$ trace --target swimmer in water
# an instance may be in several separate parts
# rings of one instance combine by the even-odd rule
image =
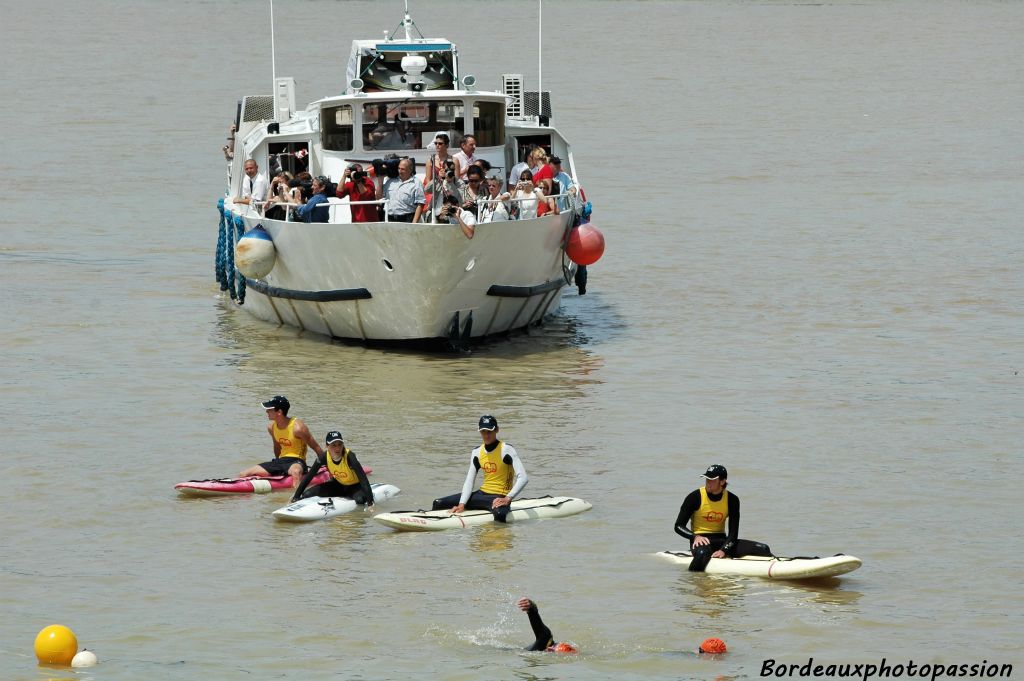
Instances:
[[[536,605],[533,601],[527,598],[522,598],[517,603],[518,608],[527,613],[536,641],[526,650],[533,651],[540,651],[564,653],[576,653],[579,651],[570,643],[555,643],[550,629],[543,623]]]

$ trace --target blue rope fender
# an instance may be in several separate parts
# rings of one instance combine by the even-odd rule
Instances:
[[[220,216],[215,258],[215,277],[220,286],[220,290],[224,291],[228,289],[228,284],[225,269],[225,244],[227,237],[227,228],[224,204],[224,199],[220,198],[217,204]]]
[[[232,267],[235,272],[235,279],[237,286],[236,298],[240,305],[244,303],[246,288],[244,275],[234,269],[235,265],[234,260],[234,246],[232,246],[231,253]],[[244,220],[240,217],[235,217],[235,223],[236,233],[234,243],[236,245],[246,230]]]

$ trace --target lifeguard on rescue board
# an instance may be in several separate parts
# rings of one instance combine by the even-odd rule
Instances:
[[[528,481],[527,473],[515,449],[510,445],[498,439],[498,423],[493,415],[484,415],[479,418],[478,427],[483,443],[479,448],[473,450],[466,479],[461,493],[433,500],[432,510],[452,509],[452,514],[458,514],[468,509],[490,510],[496,521],[504,523],[512,501],[523,489]],[[473,491],[476,475],[481,468],[484,472],[484,481],[479,490]]]
[[[728,473],[724,465],[710,465],[702,476],[706,481],[704,486],[690,493],[684,500],[674,526],[674,532],[690,540],[693,559],[688,567],[689,571],[704,571],[710,559],[752,555],[757,556],[772,556],[769,546],[763,543],[739,539],[740,505],[739,497],[726,491]],[[728,532],[724,531],[728,519]],[[685,528],[688,522],[692,529]]]

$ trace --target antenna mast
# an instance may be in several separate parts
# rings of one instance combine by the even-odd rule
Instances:
[[[410,27],[413,23],[411,18],[409,14],[408,1],[409,0],[405,0],[405,13],[403,21],[405,32],[406,40],[410,42],[412,41],[412,39],[410,31]]]
[[[276,94],[276,55],[274,21],[273,0],[270,0],[270,13],[271,35],[272,57],[272,76],[273,82],[271,91]]]
[[[542,0],[538,0],[538,115],[542,114],[543,110],[542,103],[543,92],[542,85]]]

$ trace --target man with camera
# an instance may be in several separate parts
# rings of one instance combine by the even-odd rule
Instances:
[[[414,176],[414,161],[409,158],[403,158],[398,162],[397,177],[389,177],[387,181],[382,183],[379,171],[377,174],[376,199],[386,198],[386,212],[388,221],[407,222],[418,222],[426,202],[422,184]]]
[[[377,198],[374,184],[369,180],[368,175],[359,164],[350,164],[345,170],[341,181],[338,186],[336,197],[341,198],[348,196],[352,202],[373,201]],[[353,223],[375,222],[379,221],[378,205],[374,204],[358,204],[350,206]]]
[[[437,215],[438,222],[446,222],[450,224],[458,224],[466,238],[471,239],[473,238],[477,221],[474,209],[469,209],[461,207],[459,197],[453,194],[449,194],[445,196],[443,205]]]

